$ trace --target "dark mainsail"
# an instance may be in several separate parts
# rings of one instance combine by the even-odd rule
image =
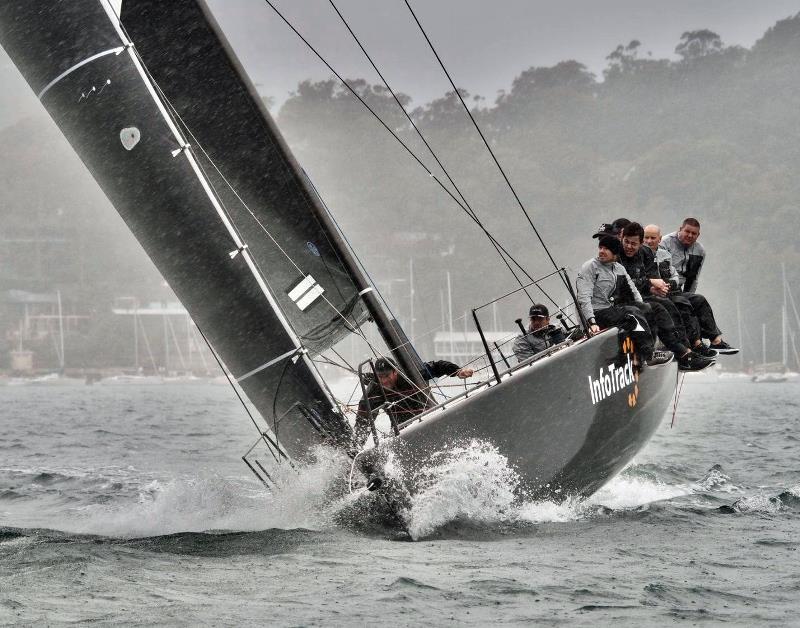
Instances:
[[[308,352],[324,350],[349,326],[357,326],[365,316],[354,281],[338,257],[320,222],[307,216],[308,193],[299,185],[297,172],[287,168],[279,146],[271,151],[253,144],[268,144],[265,127],[249,129],[257,141],[228,148],[217,134],[225,130],[211,124],[208,159],[169,112],[169,105],[158,93],[109,4],[103,0],[63,0],[44,3],[18,0],[0,3],[0,42],[110,200],[290,455],[302,457],[311,444],[344,435],[348,427],[311,362]],[[219,168],[285,251],[283,255],[235,201],[210,163],[219,160]],[[224,127],[241,140],[247,125],[256,125],[253,118]],[[193,111],[183,111],[194,122]]]

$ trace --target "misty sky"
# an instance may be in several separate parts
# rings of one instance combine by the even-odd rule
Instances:
[[[545,66],[574,57],[600,76],[608,53],[618,44],[639,38],[644,52],[651,51],[655,57],[670,57],[683,31],[707,26],[719,33],[727,44],[752,45],[772,23],[800,11],[799,0],[589,0],[563,0],[557,3],[528,0],[416,0],[411,3],[459,86],[493,101],[499,89],[508,89],[514,76],[532,65]],[[303,78],[325,79],[331,74],[261,0],[207,0],[262,94],[272,96],[279,105]],[[401,0],[334,0],[394,88],[412,95],[417,106],[440,95],[449,88]],[[344,76],[378,80],[326,0],[274,0],[275,4]],[[0,55],[0,79],[4,85],[0,97],[0,126],[9,125],[38,105],[4,53]]]
[[[552,65],[565,59],[576,58],[600,77],[607,54],[619,44],[638,37],[644,51],[659,57],[670,57],[683,31],[705,27],[717,31],[726,43],[750,46],[775,22],[800,11],[798,0],[675,0],[665,1],[621,0],[569,0],[558,2],[523,0],[416,0],[411,3],[458,84],[493,101],[499,89],[508,89],[514,76],[532,65]],[[262,0],[208,0],[261,90],[281,102],[302,78],[326,78],[330,74]],[[412,95],[416,104],[423,104],[449,88],[402,0],[334,0],[394,88]],[[326,0],[275,0],[275,4],[345,77],[377,78]]]

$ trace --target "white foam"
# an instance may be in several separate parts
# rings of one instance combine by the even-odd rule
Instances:
[[[225,530],[250,531],[272,528],[305,528],[316,529],[325,524],[324,507],[328,500],[332,482],[342,477],[346,459],[339,454],[320,448],[311,463],[297,466],[294,471],[286,465],[274,475],[280,489],[270,494],[254,480],[239,477],[229,478],[218,476],[176,478],[168,481],[152,480],[142,484],[137,501],[111,505],[91,505],[76,510],[58,527],[70,532],[128,537],[151,536],[190,531]]]
[[[691,487],[684,485],[670,485],[660,481],[641,477],[636,477],[624,471],[586,500],[585,504],[593,506],[600,505],[616,510],[633,509],[651,503],[693,494]]]
[[[473,441],[466,446],[452,448],[433,456],[430,464],[419,471],[415,479],[419,488],[412,500],[412,505],[408,518],[408,529],[413,539],[426,536],[442,525],[461,518],[482,523],[504,520],[509,515],[514,499],[514,492],[519,482],[517,474],[509,467],[507,458],[490,445],[477,441]]]
[[[760,513],[773,514],[778,512],[783,509],[783,505],[780,500],[761,493],[743,497],[732,504],[735,510],[742,513]]]
[[[518,475],[509,467],[507,459],[489,444],[473,440],[469,445],[439,452],[415,479],[422,487],[413,497],[411,510],[408,517],[408,527],[413,539],[418,539],[429,535],[446,524],[459,520],[485,524],[498,522],[513,523],[534,523],[574,521],[595,512],[598,505],[617,510],[634,509],[650,503],[693,494],[692,488],[684,485],[670,485],[656,480],[634,476],[629,468],[588,499],[567,499],[563,502],[547,501],[515,501],[514,492],[519,483]]]
[[[707,492],[709,491],[731,493],[740,493],[743,489],[732,483],[730,477],[724,473],[717,465],[711,468],[706,476],[694,486],[694,491]]]
[[[142,476],[137,499],[109,504],[93,504],[73,511],[57,526],[64,531],[126,537],[159,535],[187,531],[289,529],[298,528],[319,529],[330,526],[337,513],[358,499],[355,494],[342,497],[343,481],[350,471],[350,462],[344,455],[319,447],[312,461],[293,470],[284,465],[274,476],[280,489],[270,494],[252,478],[212,476],[157,480]],[[624,472],[588,500],[569,499],[559,503],[551,501],[519,501],[515,497],[520,478],[494,446],[484,442],[473,441],[435,454],[427,465],[415,473],[414,484],[418,487],[406,516],[408,530],[414,539],[425,538],[449,523],[466,522],[475,524],[564,522],[577,520],[596,511],[596,506],[605,506],[615,510],[636,508],[651,502],[670,499],[693,493],[692,488],[681,485],[673,486]],[[402,471],[394,467],[390,456],[386,474],[398,476]]]

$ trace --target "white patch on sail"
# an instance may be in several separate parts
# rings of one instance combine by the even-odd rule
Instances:
[[[302,310],[304,310],[325,291],[321,286],[317,284],[302,297],[297,303],[298,307]]]
[[[308,275],[293,289],[287,294],[293,301],[297,302],[304,293],[316,283],[312,276]]]
[[[120,131],[120,139],[124,148],[129,151],[131,150],[139,143],[141,136],[139,129],[135,127],[126,127]]]
[[[315,300],[323,294],[324,288],[318,284],[312,276],[308,275],[294,288],[287,295],[295,302],[299,309],[303,311],[309,307]]]

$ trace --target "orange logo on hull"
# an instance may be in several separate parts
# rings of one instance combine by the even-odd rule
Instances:
[[[639,378],[638,368],[634,373],[634,391],[628,394],[628,404],[630,408],[634,407],[637,403],[639,392],[638,382]],[[628,335],[622,343],[622,351],[626,354],[633,354],[635,351],[635,345],[632,339]]]

